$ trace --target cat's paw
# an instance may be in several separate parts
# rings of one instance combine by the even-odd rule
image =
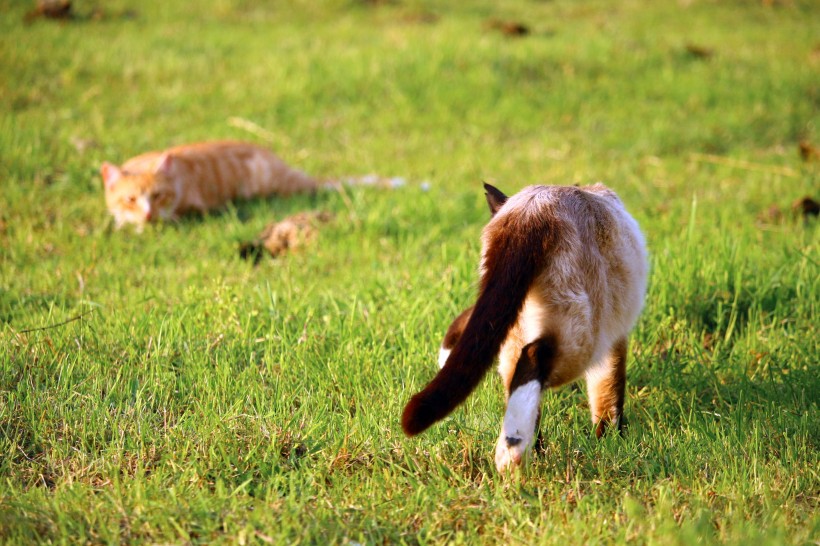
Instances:
[[[536,380],[532,380],[514,389],[510,395],[496,448],[495,460],[497,469],[501,472],[514,467],[520,466],[527,456],[534,442],[535,430],[537,425],[541,390],[540,383]]]
[[[526,454],[529,446],[523,437],[511,436],[505,436],[503,431],[497,442],[495,457],[495,461],[496,467],[499,473],[504,473],[520,466],[526,458]]]

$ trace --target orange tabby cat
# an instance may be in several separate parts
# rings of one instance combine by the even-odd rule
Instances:
[[[202,212],[217,208],[234,199],[274,194],[281,195],[315,191],[319,186],[318,181],[304,173],[290,167],[268,150],[249,143],[228,141],[217,141],[182,145],[163,151],[148,152],[126,161],[121,168],[106,162],[101,167],[107,205],[118,227],[128,223],[136,224],[140,228],[147,222],[159,219],[172,220],[189,211]]]

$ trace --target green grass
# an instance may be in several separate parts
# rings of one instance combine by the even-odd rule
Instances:
[[[354,0],[271,2],[257,1],[104,3],[104,18],[90,18],[96,4],[76,1],[77,21],[22,23],[31,3],[0,0],[0,455],[0,540],[10,543],[275,543],[816,544],[820,537],[818,313],[818,222],[766,219],[771,204],[786,210],[797,197],[820,194],[820,167],[797,156],[797,141],[820,142],[820,9],[810,1],[655,2],[489,1],[443,3],[403,0],[376,7]],[[593,440],[583,390],[569,387],[544,397],[544,449],[520,475],[506,480],[495,473],[491,457],[503,409],[500,381],[491,376],[462,408],[419,438],[406,439],[397,424],[403,404],[436,370],[437,347],[450,320],[474,298],[479,232],[488,215],[479,182],[490,179],[509,194],[530,183],[569,184],[603,180],[619,193],[647,235],[653,263],[646,308],[630,342],[627,436]],[[237,203],[220,213],[147,228],[143,234],[111,229],[97,170],[103,160],[119,162],[146,150],[210,138],[242,138],[271,147],[289,162],[324,178],[370,173],[408,177],[409,186],[393,191],[359,188],[339,194]],[[253,267],[237,258],[237,245],[271,220],[309,207],[332,210],[338,218],[309,249]],[[516,40],[484,27],[490,17],[523,21],[533,32]],[[246,119],[269,131],[252,134],[231,119]],[[690,55],[687,43],[713,50],[706,60]]]

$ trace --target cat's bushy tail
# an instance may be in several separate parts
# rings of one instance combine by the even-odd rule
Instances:
[[[551,233],[540,215],[514,209],[492,220],[485,229],[484,273],[481,279],[478,298],[471,316],[461,336],[447,359],[446,363],[433,380],[421,391],[413,396],[405,407],[402,418],[402,428],[409,437],[418,434],[449,414],[469,396],[491,366],[510,329],[516,321],[530,287],[544,265],[545,249],[550,245]]]

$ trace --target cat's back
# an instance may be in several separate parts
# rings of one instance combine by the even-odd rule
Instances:
[[[632,231],[639,231],[635,222],[626,210],[622,202],[615,192],[600,183],[588,186],[550,186],[536,185],[526,187],[512,197],[500,212],[517,216],[522,224],[532,223],[541,225],[547,224],[552,232],[560,238],[580,237],[586,239],[590,236],[604,246],[619,236],[631,236]]]
[[[629,278],[637,279],[642,285],[648,269],[645,242],[637,223],[629,214],[618,196],[603,184],[598,183],[590,186],[529,186],[512,196],[488,225],[484,235],[486,240],[507,237],[510,232],[540,234],[548,239],[552,257],[547,268],[557,276],[569,280],[577,277],[579,271],[597,273],[597,275],[586,275],[590,283],[599,282],[608,277],[616,277],[627,283]]]
[[[556,215],[560,217],[563,225],[572,235],[573,243],[577,246],[575,250],[590,260],[597,259],[616,269],[621,262],[627,261],[632,263],[641,270],[645,270],[646,254],[644,238],[636,221],[627,211],[623,203],[615,192],[600,183],[589,186],[560,188],[554,192]]]
[[[156,169],[163,156],[163,151],[151,151],[139,155],[129,159],[122,165],[122,170],[128,173],[134,174],[153,173]]]
[[[251,143],[236,141],[210,141],[183,145],[171,148],[167,152],[185,175],[198,182],[203,187],[214,186],[221,187],[223,196],[231,198],[240,195],[245,197],[264,192],[265,187],[280,177],[289,172],[288,166],[269,150]]]
[[[622,256],[634,263],[636,267],[642,271],[642,275],[646,275],[647,252],[645,246],[645,240],[637,222],[626,209],[623,203],[616,193],[600,183],[582,189],[582,196],[588,208],[589,213],[586,217],[588,229],[593,232],[596,242],[603,248],[610,248],[612,252]]]
[[[582,187],[572,186],[552,186],[538,185],[528,186],[509,198],[492,222],[507,224],[525,229],[529,224],[534,230],[547,225],[550,231],[559,238],[567,238],[583,234],[578,232],[588,229],[605,231],[612,227],[612,222],[619,222],[625,212],[623,205],[615,193],[602,184]]]
[[[225,141],[209,141],[185,144],[172,147],[165,150],[145,152],[126,161],[123,165],[124,170],[134,173],[153,172],[167,156],[173,157],[176,163],[191,170],[196,171],[196,167],[205,165],[211,166],[215,163],[233,163],[237,169],[250,162],[277,164],[281,161],[270,151],[254,144],[240,141],[223,140]]]
[[[245,159],[256,156],[263,157],[269,157],[273,156],[272,152],[266,149],[251,143],[239,141],[223,140],[218,141],[209,141],[186,144],[169,148],[166,152],[176,157],[186,159],[193,161],[217,158],[227,159],[228,158]]]

